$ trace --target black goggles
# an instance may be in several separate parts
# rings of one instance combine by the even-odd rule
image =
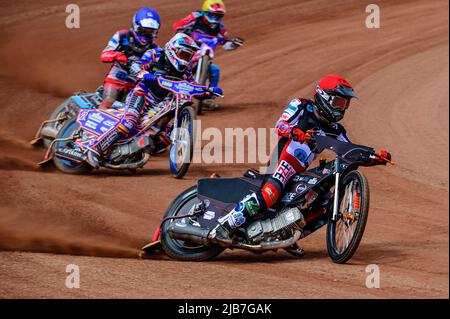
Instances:
[[[188,62],[190,62],[192,59],[195,53],[192,51],[181,48],[176,51],[176,53],[177,57],[182,60]]]
[[[138,32],[139,35],[148,37],[152,38],[157,36],[158,32],[158,30],[157,29],[143,28],[139,28],[137,32]]]
[[[330,104],[332,108],[343,111],[347,110],[349,108],[351,100],[350,98],[346,98],[338,96],[333,96],[330,100]]]

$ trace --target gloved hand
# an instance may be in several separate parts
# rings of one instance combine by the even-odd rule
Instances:
[[[223,46],[223,49],[227,51],[236,50],[236,49],[244,44],[244,40],[242,38],[236,37],[238,38],[232,39],[227,40]]]
[[[114,60],[120,63],[126,64],[127,62],[128,64],[128,59],[126,55],[124,53],[120,52],[116,52],[116,55],[114,56]]]
[[[241,38],[241,37],[237,37],[232,40],[232,41],[234,45],[239,46],[243,46],[244,44],[244,39]]]
[[[386,159],[387,160],[390,161],[392,160],[392,156],[388,151],[384,150],[380,150],[376,153],[381,157],[376,157],[377,164],[378,163],[382,165],[386,165],[387,163]]]
[[[298,127],[293,127],[290,134],[290,138],[294,141],[298,142],[303,143],[305,142],[305,138],[306,134],[303,131],[303,130]]]
[[[127,57],[124,53],[117,51],[109,50],[111,51],[108,51],[102,52],[101,57],[101,61],[105,63],[110,63],[116,61],[120,63],[126,64],[128,62],[128,58]]]
[[[156,81],[157,77],[153,74],[148,72],[149,71],[141,71],[137,76],[137,78],[143,81],[144,83],[149,84],[155,81]]]
[[[291,139],[297,142],[304,143],[309,143],[311,139],[311,135],[317,133],[313,130],[309,130],[305,133],[303,130],[298,127],[294,127],[291,131],[290,136]]]
[[[137,77],[138,75],[142,70],[142,65],[138,63],[134,62],[131,66],[129,70],[130,75]]]

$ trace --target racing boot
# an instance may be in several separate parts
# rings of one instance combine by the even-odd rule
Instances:
[[[221,106],[217,103],[216,98],[214,95],[212,98],[203,100],[203,104],[206,108],[207,110],[211,111],[215,111],[219,109],[220,107]]]
[[[86,154],[87,158],[86,157],[86,162],[94,168],[99,169],[104,156],[114,143],[119,140],[125,136],[120,130],[120,124],[119,127],[113,130],[108,133],[99,141],[97,145],[92,147],[88,150]]]
[[[102,157],[97,150],[93,149],[89,149],[86,153],[86,162],[95,169],[99,169],[100,168],[100,164]]]
[[[223,217],[219,219],[219,224],[209,233],[208,237],[211,241],[219,243],[226,246],[230,246],[233,245],[233,236],[236,230],[240,227],[250,218],[260,212],[261,206],[256,194],[255,193],[245,197],[242,201],[238,203],[236,207],[229,213]]]

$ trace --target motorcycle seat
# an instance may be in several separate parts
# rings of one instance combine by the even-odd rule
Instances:
[[[203,179],[199,180],[197,185],[198,195],[200,199],[212,199],[224,203],[238,203],[245,195],[257,191],[261,187],[262,181],[254,181],[247,178],[212,178],[210,179]]]

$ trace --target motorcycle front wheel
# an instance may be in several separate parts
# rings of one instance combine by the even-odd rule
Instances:
[[[194,121],[196,117],[194,109],[189,106],[185,106],[180,112],[178,116],[178,123],[177,127],[173,129],[172,134],[175,134],[170,151],[170,168],[173,176],[178,179],[183,178],[187,172],[193,157],[195,136]]]
[[[163,249],[168,256],[174,259],[182,261],[203,261],[211,259],[223,252],[224,248],[215,245],[207,246],[199,244],[176,239],[173,239],[168,233],[168,229],[170,225],[175,220],[168,220],[163,225],[161,229],[161,244]],[[197,187],[193,186],[182,193],[172,202],[164,217],[165,218],[188,214],[192,207],[196,204],[200,202],[197,197]]]
[[[344,177],[340,187],[339,202],[339,212],[337,221],[333,221],[330,216],[327,228],[327,247],[328,253],[333,262],[341,264],[345,263],[352,258],[358,247],[363,236],[368,217],[370,196],[368,182],[365,176],[360,172],[355,170],[350,172]]]

